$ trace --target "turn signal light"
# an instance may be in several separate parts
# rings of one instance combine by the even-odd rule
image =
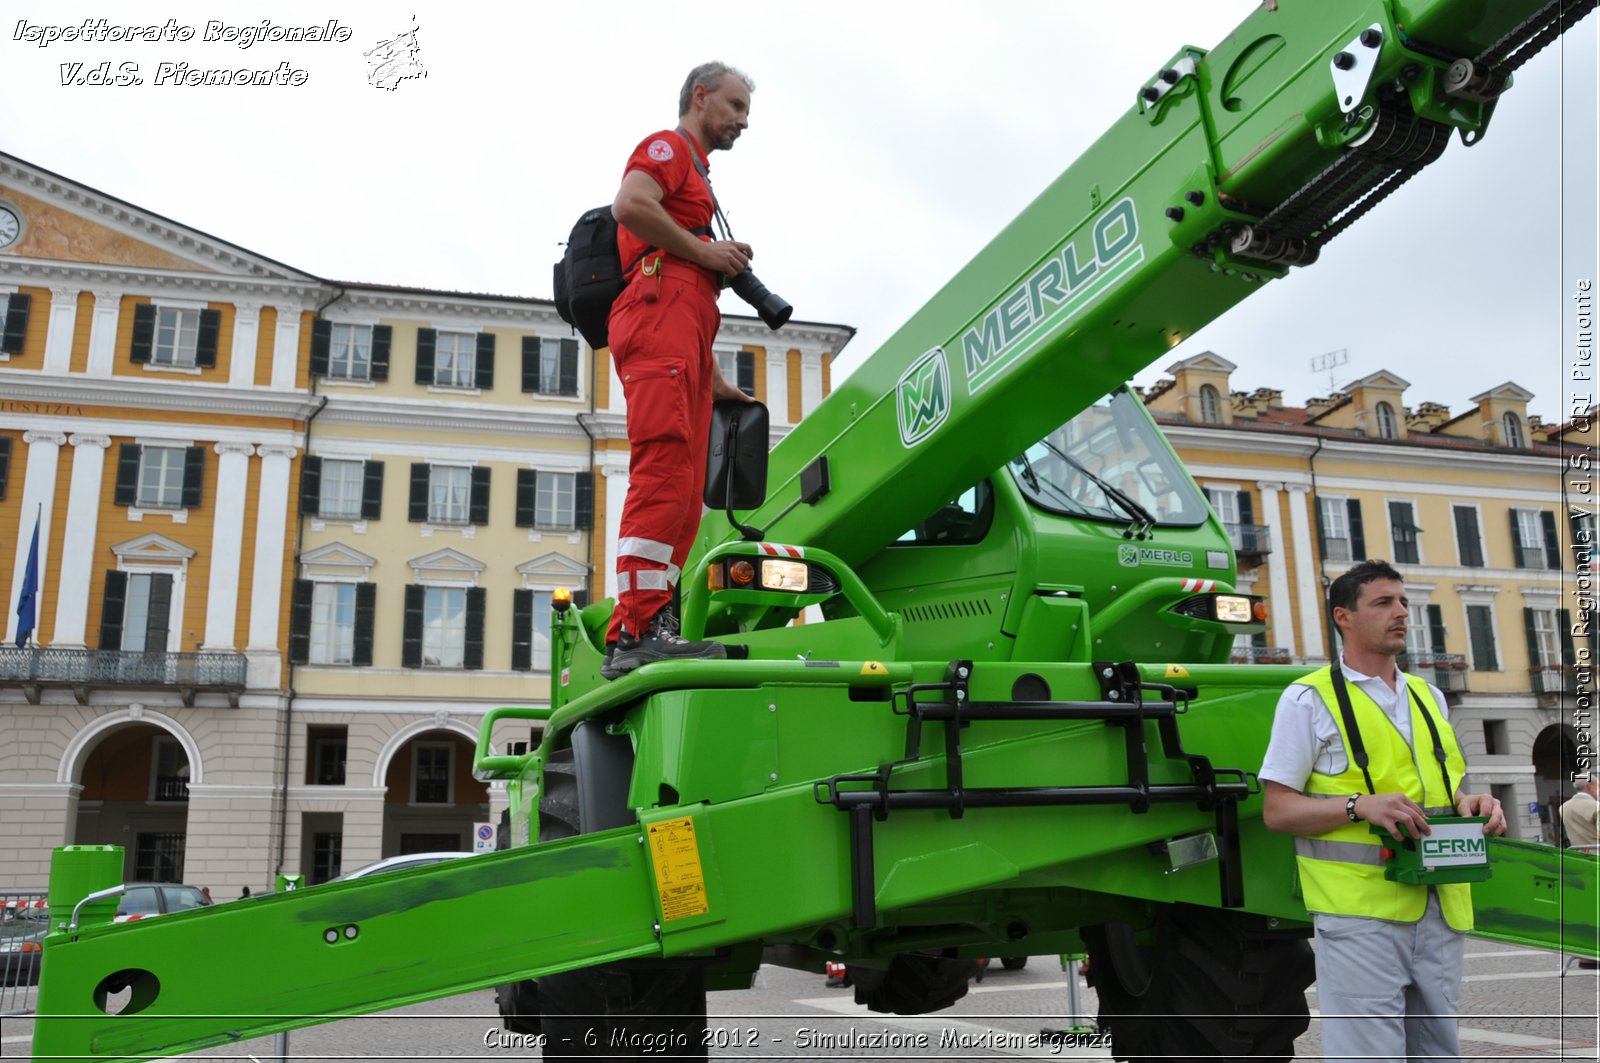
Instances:
[[[1257,599],[1254,603],[1252,610],[1252,614],[1257,622],[1263,622],[1267,620],[1268,614],[1268,609],[1265,600]]]
[[[755,579],[755,567],[750,561],[741,559],[733,562],[729,565],[729,576],[733,584],[737,586],[747,587],[753,584]]]

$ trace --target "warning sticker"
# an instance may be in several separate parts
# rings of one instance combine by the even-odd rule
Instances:
[[[649,842],[664,922],[709,913],[703,870],[692,817],[682,817],[651,823],[648,828]]]
[[[880,662],[876,661],[865,661],[860,672],[861,675],[887,675],[889,670]]]
[[[1182,665],[1168,663],[1165,673],[1165,678],[1180,678],[1187,677],[1190,675]]]

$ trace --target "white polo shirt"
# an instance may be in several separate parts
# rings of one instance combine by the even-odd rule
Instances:
[[[1349,762],[1333,713],[1315,689],[1297,682],[1287,688],[1277,703],[1269,745],[1258,778],[1273,781],[1303,793],[1313,771],[1328,775],[1342,774]],[[1366,675],[1341,662],[1345,678],[1373,699],[1413,751],[1407,675],[1396,666],[1396,684],[1394,689],[1378,677]],[[1442,692],[1428,684],[1435,703],[1448,720],[1448,711]],[[1452,780],[1459,788],[1463,781]]]

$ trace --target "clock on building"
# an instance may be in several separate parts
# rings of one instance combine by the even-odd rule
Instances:
[[[21,234],[21,221],[18,215],[11,209],[0,205],[0,248],[6,248],[15,243]]]

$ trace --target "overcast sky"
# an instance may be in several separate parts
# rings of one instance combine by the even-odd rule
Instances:
[[[290,265],[332,279],[549,297],[550,265],[578,212],[611,199],[627,152],[649,131],[675,123],[677,89],[690,66],[715,57],[745,68],[756,81],[750,128],[733,151],[713,156],[713,176],[737,236],[755,246],[757,273],[805,319],[849,324],[860,330],[839,363],[846,372],[863,360],[1129,106],[1146,77],[1183,44],[1211,48],[1254,8],[1256,0],[992,1],[745,3],[708,8],[669,3],[454,3],[96,4],[4,0],[0,39],[0,150]],[[1562,420],[1575,278],[1596,276],[1596,23],[1594,15],[1520,71],[1480,146],[1451,145],[1444,157],[1331,246],[1317,265],[1269,286],[1139,375],[1151,384],[1172,361],[1210,348],[1238,364],[1235,388],[1280,387],[1291,405],[1328,390],[1329,376],[1308,370],[1313,356],[1347,349],[1336,384],[1387,368],[1413,383],[1406,402],[1443,401],[1459,414],[1470,396],[1511,379],[1537,393],[1530,412]],[[18,41],[19,25],[66,25],[94,18],[194,27],[191,43]],[[303,85],[228,88],[154,85],[158,63],[274,69],[284,62],[305,74]],[[202,40],[220,10],[230,25],[339,23],[351,31],[346,43],[252,45]],[[364,52],[415,27],[424,77],[373,88]],[[142,86],[62,86],[62,64],[138,63]]]

